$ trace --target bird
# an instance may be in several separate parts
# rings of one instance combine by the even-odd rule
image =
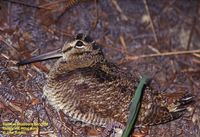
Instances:
[[[74,122],[80,122],[85,126],[91,126],[106,127],[109,123],[116,122],[120,123],[124,125],[126,124],[130,111],[129,112],[131,101],[141,78],[136,75],[128,72],[106,58],[103,52],[102,47],[89,36],[81,33],[76,35],[76,37],[71,41],[65,43],[62,49],[27,59],[19,61],[17,65],[22,65],[54,58],[59,58],[50,69],[46,83],[43,88],[43,93],[50,105],[58,111],[61,111]],[[193,97],[190,93],[184,92],[177,92],[171,93],[159,92],[150,85],[146,87],[143,94],[141,106],[136,124],[139,126],[151,126],[166,123],[179,118],[183,115],[187,107],[192,101]]]

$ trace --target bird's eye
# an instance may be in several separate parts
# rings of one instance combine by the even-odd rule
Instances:
[[[84,47],[84,43],[81,41],[77,41],[75,47],[78,48],[83,48]]]

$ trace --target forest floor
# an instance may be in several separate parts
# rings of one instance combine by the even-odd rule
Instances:
[[[17,61],[51,51],[62,47],[65,42],[70,40],[78,33],[83,33],[88,34],[100,44],[103,48],[106,58],[133,73],[146,74],[153,76],[152,86],[161,92],[167,92],[186,91],[192,93],[195,97],[195,103],[190,106],[182,118],[176,120],[162,125],[147,127],[146,129],[138,130],[132,136],[171,137],[200,137],[200,33],[200,1],[196,0],[168,1],[158,1],[138,0],[134,1],[130,0],[109,0],[111,1],[91,0],[67,0],[54,0],[50,1],[46,0],[1,0],[0,3],[0,122],[2,127],[4,122],[16,122],[27,123],[34,122],[38,123],[46,121],[50,125],[42,127],[38,130],[23,135],[16,135],[26,137],[27,136],[95,136],[99,129],[84,128],[75,126],[71,123],[65,120],[61,112],[59,114],[50,106],[42,101],[42,88],[45,82],[48,71],[56,60],[51,60],[21,67],[16,66]],[[3,131],[0,131],[0,136],[16,136],[14,135],[3,135]]]

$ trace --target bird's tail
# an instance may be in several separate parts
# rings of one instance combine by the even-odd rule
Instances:
[[[168,99],[169,106],[167,107],[169,111],[172,115],[173,119],[176,119],[180,117],[187,108],[187,106],[193,102],[194,100],[194,96],[188,93],[185,93],[182,92],[178,93],[173,93],[169,95],[166,95],[167,101]]]
[[[146,125],[156,125],[166,123],[173,120],[178,119],[184,112],[187,108],[187,105],[193,102],[194,98],[195,97],[190,94],[182,93],[182,92],[180,93],[172,93],[162,94],[162,96],[165,102],[164,104],[156,104],[152,105],[151,110],[148,116],[147,115],[143,122]]]

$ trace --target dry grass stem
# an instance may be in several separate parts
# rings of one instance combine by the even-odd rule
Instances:
[[[192,23],[191,31],[190,32],[188,41],[187,46],[187,50],[189,50],[191,45],[192,38],[195,28],[197,21],[196,15],[194,15]],[[198,14],[200,3],[198,0],[198,4],[196,6],[196,13]]]
[[[147,47],[156,53],[159,54],[160,54],[160,51],[157,49],[150,45]]]
[[[120,38],[120,41],[125,51],[127,51],[127,45],[125,41],[123,36],[118,37]]]
[[[128,19],[128,17],[124,14],[117,1],[115,0],[110,1],[112,2],[116,9],[121,15],[121,19],[125,21],[129,20]]]
[[[129,60],[136,60],[142,58],[154,57],[165,56],[181,55],[188,54],[200,53],[200,49],[197,50],[183,51],[167,52],[163,53],[151,54],[147,55],[133,56],[127,56],[126,59]]]
[[[13,3],[18,4],[29,7],[34,8],[41,9],[50,10],[50,9],[42,7],[35,5],[28,4],[24,2],[20,1],[12,0],[3,0],[11,3]]]
[[[157,44],[158,40],[155,30],[152,19],[149,9],[148,5],[147,0],[143,0],[147,14],[148,14],[150,21],[151,28],[153,32],[154,36],[154,39]]]

